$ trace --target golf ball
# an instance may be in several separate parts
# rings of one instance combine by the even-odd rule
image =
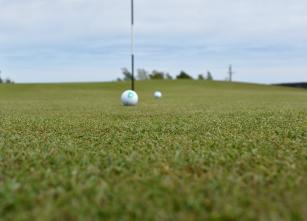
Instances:
[[[158,99],[162,98],[162,93],[160,91],[156,91],[154,94],[154,96],[157,100]]]
[[[136,92],[131,90],[126,90],[128,91],[123,92],[121,98],[122,104],[125,106],[136,106],[138,103],[138,96]]]

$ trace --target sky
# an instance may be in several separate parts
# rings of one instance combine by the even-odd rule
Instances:
[[[227,76],[227,68],[231,63],[235,72],[233,80],[238,81],[261,83],[295,82],[307,80],[307,0],[301,0],[148,0],[135,0],[136,68],[144,68],[149,71],[154,69],[168,72],[175,77],[182,69],[195,77],[199,74],[204,74],[209,70],[217,80],[224,80]],[[17,82],[52,82],[111,81],[121,76],[121,68],[130,66],[130,0],[0,0],[0,68],[2,77],[9,77]]]

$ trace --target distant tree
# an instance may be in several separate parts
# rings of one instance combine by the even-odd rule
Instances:
[[[206,79],[210,81],[214,80],[213,77],[212,73],[209,71],[207,73],[207,78]]]
[[[201,74],[198,75],[198,80],[205,80],[205,77]]]
[[[149,79],[148,72],[144,69],[138,69],[137,72],[137,79],[140,80],[148,80]]]
[[[119,82],[123,80],[121,78],[117,78],[117,79],[115,80]]]
[[[3,79],[1,76],[2,71],[0,69],[0,84],[4,84],[2,83],[9,84],[14,84],[14,80],[13,82],[10,78]]]
[[[166,73],[165,78],[168,80],[173,80],[173,77],[168,73]]]
[[[126,68],[122,68],[123,79],[124,81],[128,81],[132,79],[132,75],[130,71]]]
[[[12,80],[8,78],[6,79],[5,79],[4,83],[7,84],[14,84],[14,80],[13,82]]]
[[[182,71],[179,73],[180,74],[175,77],[178,79],[193,79],[191,76],[184,71]]]
[[[160,71],[153,70],[151,74],[149,76],[150,79],[153,80],[164,80],[165,78],[165,73]]]

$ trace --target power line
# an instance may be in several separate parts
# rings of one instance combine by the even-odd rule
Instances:
[[[229,81],[232,82],[233,78],[233,74],[234,74],[233,70],[232,65],[230,65],[228,71],[229,77]]]

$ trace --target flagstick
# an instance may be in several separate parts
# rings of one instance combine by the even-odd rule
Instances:
[[[135,88],[135,78],[134,74],[135,70],[133,69],[135,69],[134,65],[135,65],[134,46],[134,0],[131,0],[131,75],[132,73],[131,80],[131,88],[134,92]]]

